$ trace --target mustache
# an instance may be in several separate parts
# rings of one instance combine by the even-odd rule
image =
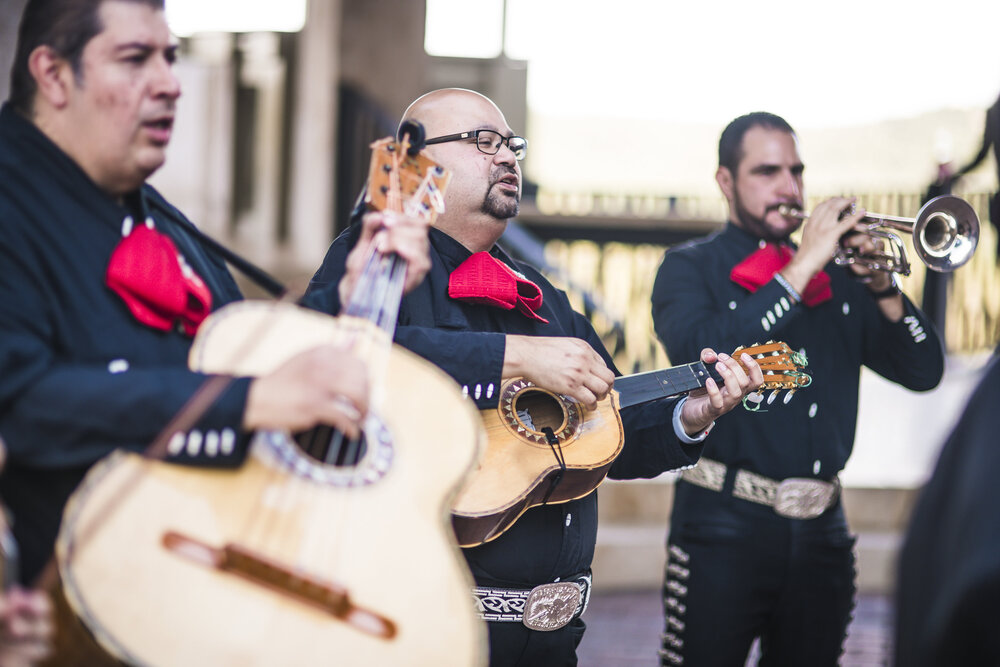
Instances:
[[[764,213],[765,216],[773,211],[778,211],[780,207],[785,206],[796,209],[800,211],[804,210],[802,202],[797,200],[790,200],[788,201],[778,202],[770,205],[765,208]]]
[[[520,179],[517,174],[517,171],[513,168],[505,166],[494,167],[491,173],[491,185],[495,184],[506,176],[512,176],[518,179],[518,183],[520,184]]]

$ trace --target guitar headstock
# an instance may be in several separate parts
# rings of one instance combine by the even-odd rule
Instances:
[[[450,173],[421,152],[412,152],[408,133],[399,140],[389,137],[371,143],[372,154],[365,202],[370,210],[394,210],[433,220],[444,210],[444,192],[450,179]]]
[[[759,390],[778,389],[797,389],[807,387],[811,382],[811,378],[803,369],[808,363],[805,355],[791,350],[786,343],[769,341],[764,344],[757,344],[747,347],[739,347],[733,352],[732,356],[739,361],[740,354],[747,353],[757,362],[763,373],[764,381]]]
[[[759,410],[764,397],[761,392],[770,390],[771,394],[767,397],[766,402],[771,405],[781,390],[788,390],[783,401],[787,403],[796,390],[807,387],[813,379],[803,370],[808,363],[804,354],[792,351],[785,342],[768,341],[768,343],[739,348],[731,355],[737,360],[745,352],[755,360],[762,370],[764,381],[758,390],[744,398],[744,407],[752,411]]]

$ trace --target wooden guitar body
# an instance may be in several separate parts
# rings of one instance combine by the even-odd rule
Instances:
[[[401,348],[382,345],[384,381],[374,388],[365,430],[366,450],[355,466],[330,465],[305,456],[285,432],[258,432],[244,465],[234,470],[181,466],[118,452],[94,467],[68,505],[56,549],[64,587],[71,605],[105,649],[128,663],[156,665],[475,665],[486,663],[486,625],[476,616],[469,588],[474,585],[448,525],[448,511],[456,488],[476,459],[484,437],[477,411],[443,372]],[[259,376],[296,353],[326,342],[384,335],[363,320],[326,317],[285,304],[243,302],[223,308],[203,324],[191,353],[191,367],[209,372]],[[231,561],[232,568],[219,566],[224,546]]]
[[[618,394],[613,390],[593,411],[568,398],[540,388],[520,378],[504,381],[501,388],[498,408],[480,411],[488,438],[485,453],[459,493],[452,508],[452,523],[460,545],[473,546],[492,540],[508,528],[531,506],[565,502],[586,496],[601,483],[624,444],[624,431],[618,411]],[[565,471],[559,463],[552,447],[556,445],[565,465]],[[553,436],[558,444],[550,446],[549,438]]]
[[[570,398],[540,388],[521,378],[505,380],[501,387],[498,407],[480,412],[489,439],[484,456],[462,486],[452,507],[452,521],[459,544],[464,547],[476,546],[497,538],[531,507],[570,501],[590,494],[603,480],[624,445],[624,431],[619,413],[622,408],[698,389],[711,377],[720,385],[725,381],[715,370],[700,362],[616,378],[614,390],[591,411]],[[808,364],[803,354],[794,352],[784,342],[769,342],[739,349],[731,355],[738,359],[741,352],[751,355],[762,370],[764,381],[759,390],[772,390],[766,402],[771,403],[779,391],[793,392],[808,386],[812,379],[801,370]]]

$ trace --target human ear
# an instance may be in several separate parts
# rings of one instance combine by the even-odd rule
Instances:
[[[734,198],[734,180],[731,171],[726,167],[720,166],[716,173],[716,180],[725,198],[731,202]]]
[[[74,77],[70,63],[49,46],[42,45],[35,48],[29,56],[28,63],[29,71],[36,82],[37,89],[36,96],[42,98],[51,106],[58,108],[64,107],[69,102],[69,90],[73,83]]]

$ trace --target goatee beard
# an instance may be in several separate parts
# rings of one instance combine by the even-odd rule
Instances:
[[[480,211],[500,220],[506,220],[516,217],[519,212],[519,203],[520,193],[513,196],[496,190],[495,186],[504,175],[517,173],[507,169],[495,169],[491,176],[490,184]]]
[[[519,202],[516,198],[501,194],[496,194],[491,187],[481,206],[481,211],[491,216],[501,220],[507,220],[516,217],[519,212]]]
[[[785,241],[789,238],[789,234],[782,236],[776,235],[768,226],[765,219],[766,215],[778,207],[767,207],[764,212],[764,217],[759,217],[752,214],[744,207],[738,197],[734,201],[737,217],[743,229],[765,241],[777,243]]]

